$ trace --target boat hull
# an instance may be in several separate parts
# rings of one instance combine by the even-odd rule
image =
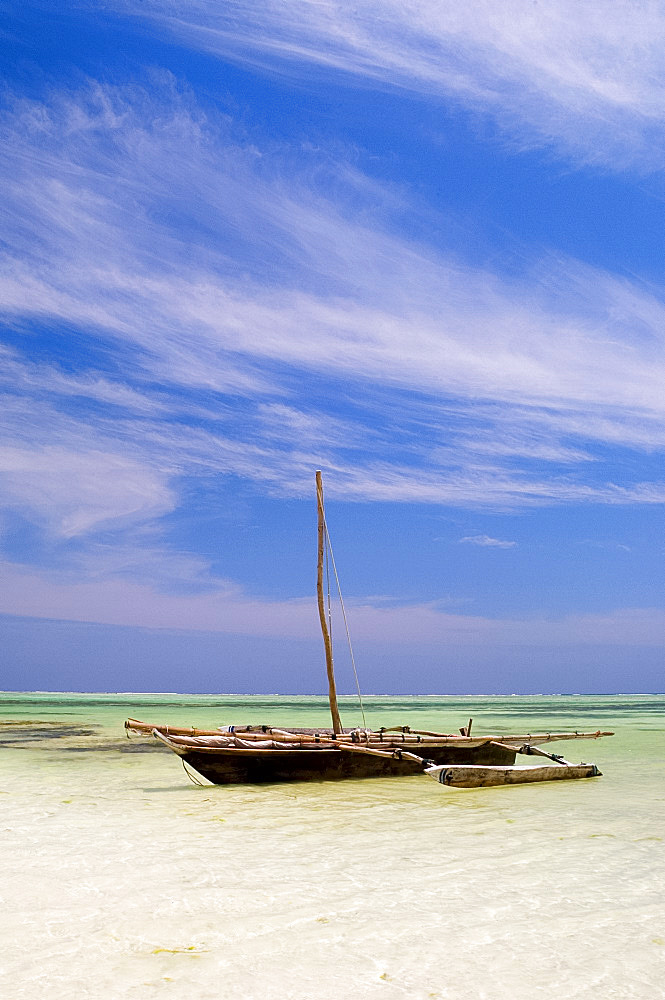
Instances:
[[[202,750],[179,747],[171,747],[190,767],[214,784],[255,784],[341,780],[408,776],[423,773],[422,764],[405,758],[375,756],[370,754],[348,753],[333,749],[314,749],[247,751],[219,748]],[[481,765],[513,765],[516,755],[514,751],[491,745],[472,747],[427,747],[419,751],[435,764],[456,765],[470,764]]]

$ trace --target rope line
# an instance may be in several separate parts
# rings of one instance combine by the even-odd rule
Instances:
[[[326,587],[327,612],[328,622],[328,627],[331,644],[333,635],[332,626],[332,604],[329,565],[329,541],[324,516],[324,527],[327,544],[324,549],[325,565]]]
[[[192,783],[204,787],[205,783],[198,778],[195,771],[188,766],[184,758],[180,758],[185,772],[189,778]]]
[[[364,726],[366,726],[366,720],[358,675],[351,640],[345,608],[331,542],[326,519],[324,512],[323,519],[326,543],[326,568],[328,565],[328,550],[330,554],[330,562],[332,566],[337,588],[347,639],[359,703]]]

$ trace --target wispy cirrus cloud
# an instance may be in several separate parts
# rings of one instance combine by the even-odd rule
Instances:
[[[608,441],[644,454],[665,447],[663,302],[655,295],[571,261],[532,264],[520,278],[504,278],[401,236],[390,215],[394,196],[348,167],[313,154],[296,168],[286,147],[264,156],[259,143],[225,120],[206,114],[170,76],[157,75],[149,88],[91,86],[73,93],[55,93],[45,102],[18,101],[5,111],[1,179],[6,220],[0,305],[15,346],[5,353],[7,502],[61,538],[155,523],[177,507],[180,483],[215,474],[240,476],[291,497],[309,491],[313,466],[335,471],[331,493],[353,500],[414,501],[500,509],[547,503],[659,503],[665,498],[665,485],[640,472],[617,486],[601,449]],[[34,333],[42,328],[81,347],[74,369],[41,352]]]
[[[0,470],[3,480],[3,503],[64,538],[85,534],[112,524],[117,528],[137,520],[155,519],[171,510],[174,505],[174,496],[168,485],[159,479],[141,462],[118,453],[91,450],[81,454],[71,449],[45,446],[27,450],[8,446],[0,447]]]
[[[665,95],[665,13],[659,4],[626,0],[604,0],[589,5],[563,0],[552,6],[518,0],[438,3],[434,0],[365,0],[351,5],[315,0],[295,3],[278,0],[242,1],[221,5],[210,0],[189,0],[175,6],[162,0],[115,0],[114,8],[125,16],[139,18],[154,31],[167,34],[179,43],[279,73],[306,75],[313,63],[323,72],[341,72],[379,88],[401,88],[433,99],[446,98],[495,119],[517,147],[548,146],[579,162],[600,164],[611,169],[660,170],[664,160],[662,110]]]

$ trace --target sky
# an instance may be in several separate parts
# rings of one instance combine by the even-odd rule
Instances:
[[[368,694],[664,692],[665,310],[665,11],[659,2],[641,1],[435,0],[226,0],[11,0],[0,7],[0,390],[0,631],[3,648],[0,689],[308,694],[327,690],[315,595],[316,546],[315,469],[323,471],[327,515],[361,687]],[[339,613],[333,620],[339,690],[355,690]]]

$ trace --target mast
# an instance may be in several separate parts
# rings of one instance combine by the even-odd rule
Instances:
[[[317,588],[318,608],[325,650],[326,664],[329,692],[328,691],[333,731],[336,735],[342,732],[342,726],[338,707],[332,655],[332,645],[326,619],[323,589],[323,571],[324,549],[326,529],[323,501],[323,492],[321,472],[316,470],[316,481],[318,528]]]

